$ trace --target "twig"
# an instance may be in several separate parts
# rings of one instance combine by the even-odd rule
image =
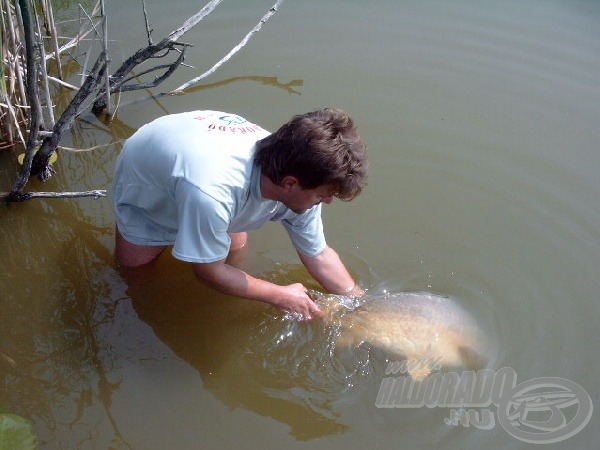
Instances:
[[[17,132],[22,143],[24,147],[26,146],[26,142],[24,137],[21,131],[14,109],[10,106],[8,109],[13,121],[14,121]],[[7,95],[6,101],[10,101]]]
[[[105,144],[101,144],[87,148],[81,149],[69,147],[62,146],[58,146],[57,149],[59,149],[62,151],[66,151],[76,153],[82,152],[86,152],[108,147],[119,143],[123,141],[114,141],[116,142],[112,142]]]
[[[176,41],[184,34],[192,28],[201,21],[205,17],[209,14],[220,4],[222,0],[211,0],[197,13],[189,18],[181,24],[179,28],[171,32],[166,39],[172,42]]]
[[[8,143],[9,142],[13,142],[14,139],[13,134],[13,126],[15,129],[19,129],[18,123],[13,122],[13,116],[14,112],[10,103],[10,97],[6,94],[2,92],[2,97],[5,97],[7,104],[3,105],[7,110],[6,114],[8,119],[2,120],[5,130]]]
[[[75,91],[79,89],[79,88],[73,85],[62,80],[49,75],[48,74],[48,79],[64,87]]]
[[[182,93],[187,88],[196,84],[201,80],[207,77],[216,71],[220,66],[226,62],[242,48],[246,45],[249,40],[255,35],[277,10],[280,5],[285,1],[283,0],[278,0],[251,31],[244,37],[240,43],[236,46],[223,58],[210,69],[201,75],[193,79],[171,91],[172,94]]]
[[[144,17],[145,26],[148,40],[148,45],[153,45],[151,34],[153,30],[150,29],[149,26],[148,16],[147,13],[145,0],[142,0],[143,13]]]
[[[185,55],[183,50],[175,62],[169,65],[164,65],[155,67],[142,73],[147,73],[164,68],[168,68],[160,77],[156,77],[153,81],[144,83],[140,83],[133,85],[122,85],[119,90],[119,92],[123,92],[136,90],[147,89],[155,87],[159,85],[163,81],[167,78],[173,73],[183,60]],[[135,78],[136,77],[132,77],[128,80]],[[137,77],[141,75],[137,75]]]
[[[30,109],[30,107],[26,105],[12,105],[12,107],[22,109]],[[0,102],[0,106],[7,107],[9,107],[9,104],[1,103]]]

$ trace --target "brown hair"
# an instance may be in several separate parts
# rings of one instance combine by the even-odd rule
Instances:
[[[340,109],[325,108],[294,117],[272,134],[257,142],[255,161],[261,168],[262,172],[275,184],[279,185],[285,176],[295,176],[303,189],[312,189],[325,185],[331,185],[335,192],[335,196],[343,200],[350,200],[356,197],[366,185],[368,163],[366,146],[360,138],[349,115]]]

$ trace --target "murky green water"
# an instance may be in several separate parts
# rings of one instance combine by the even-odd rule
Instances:
[[[115,122],[107,126],[88,114],[62,144],[80,148],[109,143],[107,147],[87,153],[60,153],[56,175],[44,187],[32,182],[31,189],[71,190],[108,188],[120,142],[144,123],[162,114],[202,108],[234,111],[272,130],[294,114],[323,106],[339,106],[351,112],[371,150],[372,169],[368,188],[354,203],[334,203],[324,211],[327,238],[370,291],[429,291],[452,297],[471,313],[497,347],[490,368],[513,367],[520,382],[540,377],[561,377],[580,384],[597,406],[589,424],[575,436],[543,448],[595,448],[598,440],[600,280],[600,176],[600,5],[594,1],[385,1],[370,5],[360,2],[287,2],[250,45],[200,87],[187,95],[132,102],[144,94],[123,96]],[[188,267],[165,254],[151,269],[134,274],[116,270],[112,257],[113,216],[108,199],[70,199],[0,205],[0,411],[22,415],[34,423],[43,448],[125,449],[268,448],[531,448],[498,425],[489,430],[446,424],[449,408],[376,408],[384,356],[363,345],[355,354],[332,355],[330,366],[316,364],[327,350],[326,333],[316,325],[288,323],[265,305],[219,295],[197,283]],[[272,1],[225,1],[205,23],[182,39],[195,45],[185,61],[196,68],[180,68],[157,93],[180,84],[206,70],[243,37],[270,7]],[[280,226],[274,225],[253,233],[244,269],[277,281],[309,281]],[[108,2],[114,61],[120,60],[145,43],[142,7],[136,2]],[[156,40],[200,8],[195,2],[147,2]],[[0,190],[8,190],[16,173],[15,152],[0,153]]]

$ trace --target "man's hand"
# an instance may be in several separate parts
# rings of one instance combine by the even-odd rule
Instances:
[[[296,283],[288,286],[281,286],[280,293],[275,299],[272,304],[281,311],[288,312],[295,318],[299,320],[309,320],[316,317],[322,317],[322,312],[309,296],[307,294],[307,289],[300,283]]]

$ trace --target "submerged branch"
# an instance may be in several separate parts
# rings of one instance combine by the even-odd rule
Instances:
[[[89,190],[91,191],[69,192],[32,192],[22,193],[19,198],[19,201],[24,201],[29,200],[35,198],[68,198],[91,197],[98,198],[102,197],[106,197],[106,190]],[[11,193],[0,193],[0,200],[7,200]]]

